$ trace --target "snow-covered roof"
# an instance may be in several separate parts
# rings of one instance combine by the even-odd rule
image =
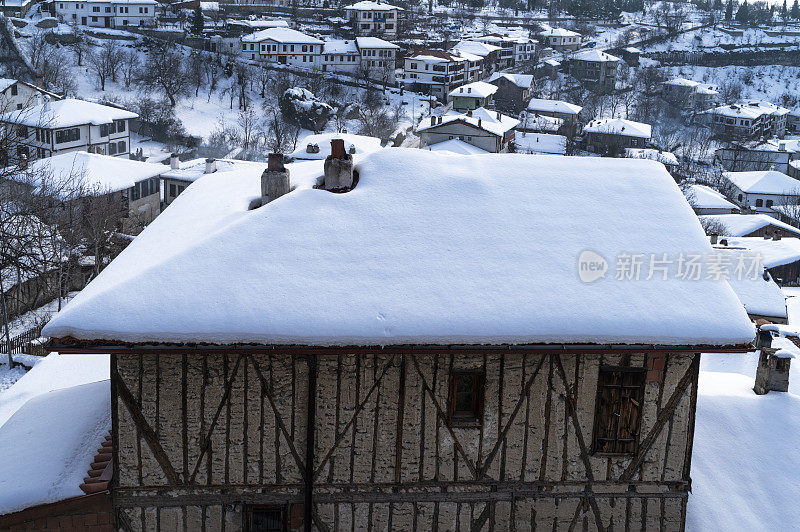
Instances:
[[[767,151],[774,152],[783,151],[793,153],[800,153],[800,139],[797,138],[793,139],[769,139],[762,142],[755,142],[748,146],[749,150]],[[790,161],[790,163],[797,161]]]
[[[533,81],[533,75],[519,74],[503,72],[497,72],[492,74],[488,80],[490,83],[502,78],[507,80],[521,88],[530,88]]]
[[[0,428],[0,442],[5,457],[0,463],[0,515],[27,508],[83,495],[80,487],[100,444],[111,427],[110,383],[106,380],[42,394],[28,401]]]
[[[363,0],[344,8],[347,10],[380,11],[388,11],[393,10],[404,11],[403,8],[378,1],[367,0]]]
[[[712,250],[693,212],[664,166],[647,160],[502,154],[464,156],[417,149],[390,148],[370,154],[354,167],[360,179],[354,190],[340,195],[304,186],[258,209],[249,210],[252,200],[260,196],[260,179],[246,176],[236,179],[212,174],[193,183],[42,330],[46,336],[131,341],[337,345],[591,343],[687,345],[729,345],[751,342],[755,332],[734,292],[725,282],[682,281],[675,274],[644,281],[616,281],[613,274],[589,284],[578,278],[578,257],[588,249],[611,264],[623,253],[659,254],[708,253]]]
[[[619,62],[621,59],[597,49],[591,49],[578,52],[572,55],[570,59],[573,60],[597,62]]]
[[[324,44],[324,42],[316,38],[286,27],[272,27],[267,29],[259,31],[241,38],[242,42],[260,42],[266,40],[270,40],[281,43],[304,44]]]
[[[547,112],[568,114],[575,115],[579,114],[582,109],[581,106],[558,100],[552,100],[533,98],[528,104],[527,108],[529,111],[540,112]]]
[[[427,49],[423,50],[418,50],[413,52],[406,56],[406,60],[410,59],[432,63],[451,62],[458,62],[467,60],[467,58],[448,52],[441,50],[436,50]]]
[[[679,163],[676,156],[673,153],[651,148],[626,148],[625,152],[625,156],[629,158],[644,158],[657,161],[667,166],[678,166]]]
[[[717,221],[724,225],[726,230],[725,234],[734,237],[742,237],[760,229],[771,225],[780,228],[785,236],[795,235],[800,236],[800,229],[799,229],[766,214],[737,214],[708,215],[704,215],[700,216],[701,219]]]
[[[426,149],[430,151],[441,152],[447,152],[464,155],[469,155],[488,154],[489,152],[459,139],[455,138],[441,142],[426,146]]]
[[[693,207],[700,209],[739,209],[736,205],[726,199],[724,195],[717,191],[705,185],[693,184],[686,188],[685,193]]]
[[[457,54],[462,52],[478,56],[483,58],[489,55],[490,53],[501,49],[501,47],[486,43],[475,41],[463,40],[452,47],[450,51]]]
[[[2,92],[9,88],[11,86],[18,82],[17,81],[16,79],[3,78],[0,78],[0,92]]]
[[[555,59],[547,59],[543,61],[543,63],[552,67],[557,67],[561,66],[561,62]]]
[[[634,47],[625,47],[623,50],[628,53],[639,54],[637,53],[642,53],[642,50],[638,48]]]
[[[161,175],[164,178],[174,179],[189,182],[193,182],[206,174],[206,158],[199,158],[181,162],[178,169],[172,169],[168,166],[164,166]],[[221,173],[237,171],[247,172],[260,176],[267,167],[267,163],[230,159],[216,159],[214,163],[215,169],[215,173]]]
[[[652,132],[652,126],[648,124],[636,122],[630,120],[618,118],[606,119],[595,120],[586,125],[583,130],[584,133],[592,133],[611,134],[650,139]]]
[[[717,115],[735,118],[747,118],[754,119],[764,115],[784,115],[790,113],[789,109],[773,104],[770,102],[759,100],[746,100],[735,104],[722,106],[711,109],[705,112]]]
[[[800,238],[791,237],[783,238],[779,240],[765,239],[762,237],[733,237],[728,239],[728,247],[738,247],[748,249],[759,254],[765,267],[772,268],[795,262],[800,261]]]
[[[331,40],[325,41],[322,54],[347,54],[358,55],[359,51],[354,40]]]
[[[426,118],[421,121],[417,131],[423,131],[458,121],[464,122],[478,128],[498,136],[502,137],[509,131],[519,124],[519,120],[502,114],[497,111],[489,111],[482,107],[467,113],[450,112],[440,118],[441,122],[435,117]],[[435,119],[437,123],[433,123]]]
[[[355,155],[360,156],[368,154],[381,149],[381,139],[374,137],[345,133],[322,133],[307,136],[300,142],[298,148],[289,156],[296,159],[315,160],[324,159],[331,154],[331,140],[336,139],[344,139],[345,149],[349,153],[351,147],[355,147]],[[313,144],[319,147],[319,153],[308,153],[307,148],[308,144]]]
[[[7,113],[0,119],[35,127],[60,128],[89,124],[94,125],[111,124],[114,120],[133,119],[139,116],[135,113],[114,107],[72,98],[45,102],[17,112]]]
[[[773,170],[765,171],[725,172],[725,177],[739,189],[744,192],[748,193],[782,195],[791,195],[796,196],[800,195],[800,180],[794,179],[783,173]]]
[[[289,22],[284,19],[258,20],[248,20],[229,20],[226,24],[233,25],[239,25],[254,28],[260,28],[289,27]]]
[[[534,114],[532,115],[525,116],[523,123],[525,129],[541,131],[549,131],[556,132],[562,127],[564,120],[562,119],[544,115]]]
[[[202,1],[204,2],[200,2],[200,6],[203,11],[219,11],[220,7],[219,2],[213,1]]]
[[[556,36],[561,37],[580,37],[581,35],[576,32],[562,28],[547,28],[539,33],[539,35],[546,37]]]
[[[497,92],[498,88],[496,85],[481,81],[478,81],[469,83],[453,89],[449,94],[450,97],[461,96],[484,98],[488,97]]]
[[[367,48],[397,49],[401,48],[397,45],[388,41],[375,37],[365,36],[367,37],[356,37],[356,41],[359,48]]]
[[[696,81],[678,77],[668,80],[663,83],[665,85],[679,86],[692,87],[696,87],[700,85],[700,83]]]
[[[514,143],[518,152],[523,153],[564,155],[566,152],[566,137],[560,135],[545,133],[521,133],[514,136]]]
[[[786,303],[784,294],[768,273],[764,276],[763,266],[757,271],[747,271],[755,264],[760,264],[760,258],[750,250],[733,249],[720,246],[714,249],[730,255],[728,270],[729,271],[728,282],[747,311],[751,315],[766,316],[785,319],[787,315]]]
[[[138,161],[125,158],[77,151],[59,154],[51,157],[38,159],[31,164],[31,175],[35,178],[39,176],[44,176],[48,179],[53,179],[57,182],[63,182],[73,177],[79,180],[87,189],[99,194],[127,189],[133,186],[138,181],[160,175],[169,170],[169,166]]]

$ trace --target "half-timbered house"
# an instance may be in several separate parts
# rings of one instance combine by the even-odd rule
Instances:
[[[617,256],[712,252],[701,226],[672,178],[655,161],[513,155],[453,155],[406,149],[379,150],[354,163],[336,139],[330,156],[313,176],[308,162],[285,166],[274,156],[260,180],[233,172],[200,178],[44,329],[61,352],[112,352],[113,474],[112,496],[118,528],[125,530],[377,530],[682,529],[691,485],[691,460],[700,352],[742,350],[754,337],[754,328],[727,282],[682,281],[674,268],[638,280],[615,274]]]

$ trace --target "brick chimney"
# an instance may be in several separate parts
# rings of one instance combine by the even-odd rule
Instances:
[[[331,154],[325,159],[324,166],[324,178],[323,189],[336,192],[345,192],[350,190],[354,187],[353,166],[353,162],[352,155],[346,153],[343,139],[331,139]]]
[[[213,173],[217,171],[216,164],[216,159],[212,158],[207,158],[205,161],[205,169],[204,173],[207,174]]]
[[[172,170],[176,170],[180,168],[180,163],[178,155],[176,153],[172,153],[170,156],[170,167]]]
[[[261,192],[262,198],[261,205],[266,204],[276,199],[289,192],[290,188],[290,177],[289,170],[284,167],[283,162],[283,155],[279,153],[270,153],[268,157],[268,168],[262,173],[261,180]]]

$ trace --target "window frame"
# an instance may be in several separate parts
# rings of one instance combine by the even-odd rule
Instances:
[[[483,427],[485,399],[485,371],[478,369],[460,369],[458,370],[452,370],[449,375],[448,392],[448,411],[447,422],[450,427],[469,428],[478,428]],[[473,396],[472,400],[473,406],[471,416],[464,416],[456,413],[456,388],[457,378],[465,375],[473,377]]]
[[[281,516],[281,531],[289,531],[289,515],[287,506],[283,505],[246,505],[244,515],[244,528],[245,532],[253,532],[252,523],[252,518],[254,513],[258,511],[270,511],[279,512]]]
[[[601,366],[598,371],[596,396],[592,435],[592,455],[603,456],[635,456],[639,450],[641,433],[644,397],[646,382],[646,368],[639,367]],[[632,450],[624,451],[620,450],[604,451],[599,450],[598,441],[601,437],[600,428],[602,424],[601,413],[601,400],[604,387],[603,375],[609,373],[632,374],[638,374],[640,381],[638,387],[637,406],[635,400],[631,400],[638,410],[635,428],[630,431],[634,434]],[[615,426],[614,442],[618,444],[619,436],[619,424]]]

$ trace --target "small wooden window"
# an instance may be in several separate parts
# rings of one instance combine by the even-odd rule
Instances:
[[[277,506],[252,506],[247,508],[246,514],[247,524],[246,532],[284,532],[287,528],[286,512],[285,508]]]
[[[484,377],[483,373],[474,371],[457,371],[450,374],[449,402],[449,421],[451,426],[480,426],[482,423],[483,411]]]
[[[637,452],[645,379],[645,368],[601,368],[599,375],[596,411],[594,425],[593,451],[597,453],[632,454]]]

